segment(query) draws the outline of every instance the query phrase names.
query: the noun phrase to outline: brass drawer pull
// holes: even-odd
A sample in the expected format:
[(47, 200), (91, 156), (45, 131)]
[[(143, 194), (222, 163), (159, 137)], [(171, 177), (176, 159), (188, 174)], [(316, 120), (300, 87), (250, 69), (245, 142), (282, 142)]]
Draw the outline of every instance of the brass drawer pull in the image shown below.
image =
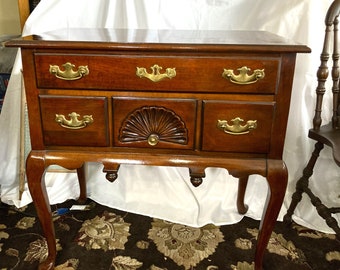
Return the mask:
[(58, 65), (50, 65), (49, 72), (54, 75), (56, 76), (54, 77), (64, 80), (76, 80), (80, 79), (85, 76), (89, 74), (89, 71), (88, 66), (79, 66), (77, 71), (74, 71), (73, 68), (75, 68), (75, 65), (69, 62), (66, 63), (62, 65), (64, 69), (63, 72)]
[(73, 112), (68, 115), (70, 118), (68, 121), (63, 114), (56, 114), (56, 116), (55, 121), (61, 126), (68, 129), (80, 129), (84, 128), (88, 125), (94, 122), (92, 115), (84, 115), (82, 120), (80, 120), (77, 118), (81, 115), (77, 114), (79, 113)]
[(245, 66), (242, 67), (237, 69), (240, 73), (236, 75), (232, 69), (224, 69), (223, 74), (222, 72), (222, 77), (227, 79), (236, 84), (244, 84), (242, 85), (251, 84), (256, 82), (260, 79), (264, 79), (265, 75), (264, 69), (260, 70), (261, 69), (257, 69), (250, 75), (247, 73), (251, 71), (251, 69)]
[(240, 135), (249, 133), (250, 131), (257, 128), (257, 120), (248, 120), (245, 125), (243, 125), (241, 124), (245, 121), (239, 117), (237, 117), (231, 120), (232, 124), (233, 125), (229, 125), (227, 120), (218, 120), (217, 125), (218, 128), (222, 130), (226, 133), (234, 135)]
[(136, 74), (138, 77), (142, 78), (144, 77), (149, 79), (154, 82), (157, 82), (162, 80), (166, 78), (168, 78), (170, 79), (176, 76), (176, 72), (175, 68), (166, 68), (166, 69), (165, 73), (161, 74), (160, 75), (160, 70), (163, 68), (156, 64), (151, 67), (152, 73), (148, 73), (145, 67), (137, 67)]
[(160, 140), (159, 136), (156, 134), (151, 134), (148, 138), (148, 140), (147, 141), (150, 146), (154, 146), (158, 144)]

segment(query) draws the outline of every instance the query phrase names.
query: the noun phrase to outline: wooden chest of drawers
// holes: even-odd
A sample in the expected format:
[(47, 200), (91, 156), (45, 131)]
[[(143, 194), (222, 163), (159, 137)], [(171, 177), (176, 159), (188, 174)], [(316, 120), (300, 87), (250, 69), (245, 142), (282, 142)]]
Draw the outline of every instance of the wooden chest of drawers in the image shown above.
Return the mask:
[(27, 181), (49, 246), (49, 257), (40, 265), (40, 269), (52, 269), (56, 254), (54, 232), (49, 204), (43, 179), (43, 173), (48, 166), (55, 164), (70, 169), (77, 169), (81, 188), (81, 200), (86, 197), (83, 165), (87, 162), (102, 162), (109, 181), (116, 180), (120, 163), (166, 166), (183, 166), (189, 168), (192, 182), (196, 187), (203, 181), (205, 167), (224, 167), (234, 176), (240, 178), (238, 205), (240, 213), (247, 210), (242, 201), (249, 174), (259, 174), (267, 178), (270, 190), (259, 235), (255, 258), (255, 269), (262, 269), (263, 255), (282, 203), (287, 182), (287, 173), (282, 156), (296, 56), (297, 52), (310, 52), (307, 48), (266, 32), (180, 31), (117, 30), (99, 29), (65, 29), (38, 36), (32, 36), (12, 41), (6, 45), (21, 47), (30, 127), (32, 150), (27, 160)]

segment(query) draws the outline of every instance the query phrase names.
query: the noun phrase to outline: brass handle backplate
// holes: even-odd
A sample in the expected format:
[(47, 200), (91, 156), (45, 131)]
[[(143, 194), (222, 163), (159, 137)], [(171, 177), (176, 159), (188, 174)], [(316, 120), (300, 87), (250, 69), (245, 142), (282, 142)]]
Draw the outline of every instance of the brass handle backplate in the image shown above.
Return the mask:
[(151, 67), (152, 73), (148, 73), (145, 67), (136, 67), (136, 75), (141, 78), (146, 78), (154, 82), (158, 82), (162, 80), (167, 78), (170, 79), (176, 76), (176, 72), (175, 68), (166, 68), (166, 69), (165, 73), (161, 74), (160, 71), (163, 68), (156, 64)]
[(217, 125), (217, 127), (226, 133), (233, 135), (240, 135), (249, 133), (251, 129), (252, 130), (257, 128), (257, 120), (249, 120), (243, 125), (244, 120), (239, 117), (235, 118), (231, 120), (232, 125), (229, 125), (227, 120), (218, 120)]
[(81, 116), (78, 113), (74, 112), (71, 113), (67, 115), (71, 118), (68, 121), (64, 115), (60, 114), (56, 114), (55, 121), (61, 126), (68, 129), (80, 129), (84, 128), (88, 125), (94, 122), (92, 115), (84, 115), (82, 120), (80, 120), (77, 118)]
[(251, 70), (251, 69), (245, 66), (242, 67), (237, 69), (239, 72), (239, 74), (235, 74), (233, 69), (224, 69), (222, 76), (224, 78), (230, 80), (230, 82), (237, 84), (241, 84), (245, 85), (254, 83), (258, 81), (260, 79), (264, 79), (265, 75), (264, 69), (260, 70), (261, 69), (256, 69), (252, 74), (248, 74)]
[(88, 66), (79, 66), (77, 71), (73, 70), (75, 67), (75, 65), (69, 62), (66, 63), (61, 66), (65, 69), (63, 70), (62, 71), (58, 65), (50, 65), (49, 72), (55, 76), (56, 78), (64, 80), (77, 80), (89, 74), (89, 71)]

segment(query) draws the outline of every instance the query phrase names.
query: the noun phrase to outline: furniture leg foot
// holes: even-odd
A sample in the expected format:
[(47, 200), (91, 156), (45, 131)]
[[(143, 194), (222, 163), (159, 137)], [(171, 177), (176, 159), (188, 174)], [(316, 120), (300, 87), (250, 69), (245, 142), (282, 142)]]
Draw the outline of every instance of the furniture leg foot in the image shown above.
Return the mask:
[(47, 259), (41, 263), (39, 265), (38, 269), (41, 270), (50, 270), (54, 269), (54, 266), (55, 258), (46, 257), (48, 258)]

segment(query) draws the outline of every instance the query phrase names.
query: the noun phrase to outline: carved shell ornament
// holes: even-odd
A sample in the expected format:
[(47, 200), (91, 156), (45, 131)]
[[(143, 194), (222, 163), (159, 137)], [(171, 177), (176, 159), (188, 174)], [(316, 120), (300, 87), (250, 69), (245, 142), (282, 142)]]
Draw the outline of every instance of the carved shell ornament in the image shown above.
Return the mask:
[(173, 111), (163, 107), (155, 106), (147, 106), (135, 110), (129, 114), (122, 124), (119, 136), (119, 141), (124, 143), (135, 142), (147, 142), (149, 145), (154, 146), (161, 142), (165, 142), (186, 145), (188, 140), (187, 128), (181, 118)]

